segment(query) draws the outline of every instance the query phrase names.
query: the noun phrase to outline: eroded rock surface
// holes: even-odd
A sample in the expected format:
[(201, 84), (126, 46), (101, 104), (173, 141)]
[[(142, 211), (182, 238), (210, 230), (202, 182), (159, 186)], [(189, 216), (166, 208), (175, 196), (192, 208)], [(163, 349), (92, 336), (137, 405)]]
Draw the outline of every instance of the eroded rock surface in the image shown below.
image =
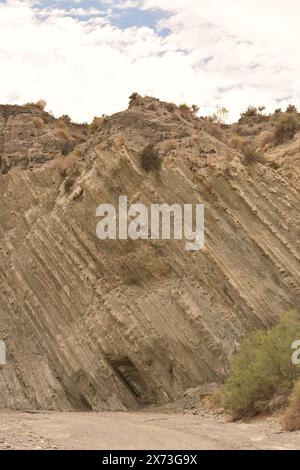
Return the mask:
[[(85, 128), (67, 122), (67, 134), (56, 131), (62, 127), (52, 116), (31, 107), (0, 107), (0, 258), (0, 338), (6, 342), (8, 363), (0, 368), (0, 407), (17, 409), (94, 410), (127, 410), (144, 403), (163, 403), (179, 397), (186, 389), (203, 383), (221, 381), (228, 369), (229, 359), (243, 337), (253, 329), (269, 325), (286, 310), (300, 307), (299, 166), (300, 133), (292, 142), (266, 150), (266, 162), (244, 166), (239, 151), (228, 142), (229, 126), (214, 125), (183, 110), (150, 98), (138, 99), (126, 111), (106, 118), (88, 136)], [(205, 248), (198, 252), (186, 252), (183, 241), (139, 240), (100, 241), (96, 236), (96, 207), (105, 201), (117, 205), (119, 196), (128, 195), (129, 203), (205, 203)], [(161, 173), (145, 172), (140, 166), (140, 153), (147, 144), (154, 141), (160, 150), (163, 160)], [(73, 152), (78, 156), (76, 162), (65, 168), (55, 162)], [(262, 129), (252, 134), (255, 141), (270, 123), (262, 123)]]

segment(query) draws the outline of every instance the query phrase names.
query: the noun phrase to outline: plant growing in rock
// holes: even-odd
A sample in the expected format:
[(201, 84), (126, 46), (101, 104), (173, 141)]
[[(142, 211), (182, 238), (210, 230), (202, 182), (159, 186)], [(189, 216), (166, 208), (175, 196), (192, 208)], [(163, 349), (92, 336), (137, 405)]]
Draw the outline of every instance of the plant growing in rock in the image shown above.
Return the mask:
[(263, 163), (264, 161), (264, 157), (262, 153), (260, 152), (254, 147), (250, 145), (247, 145), (242, 148), (243, 162), (245, 165), (249, 165), (255, 163)]
[(162, 164), (162, 160), (159, 154), (158, 150), (152, 142), (145, 147), (141, 153), (140, 157), (141, 163), (142, 168), (147, 172), (154, 171), (158, 172), (161, 168)]

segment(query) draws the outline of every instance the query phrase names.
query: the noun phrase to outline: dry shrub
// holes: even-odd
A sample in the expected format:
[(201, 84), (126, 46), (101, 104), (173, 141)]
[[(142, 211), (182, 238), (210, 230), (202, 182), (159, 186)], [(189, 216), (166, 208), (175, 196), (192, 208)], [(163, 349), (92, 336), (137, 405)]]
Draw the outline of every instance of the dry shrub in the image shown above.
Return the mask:
[(205, 126), (205, 131), (210, 135), (218, 140), (223, 142), (224, 140), (224, 135), (222, 131), (218, 125), (211, 123), (210, 123)]
[(163, 156), (167, 154), (171, 151), (177, 149), (177, 142), (174, 140), (164, 140), (160, 145), (160, 150)]
[(289, 104), (286, 110), (286, 113), (298, 113), (297, 107), (295, 105)]
[(176, 122), (177, 123), (178, 121), (182, 121), (181, 120), (180, 116), (176, 113), (173, 113), (170, 118), (171, 123), (172, 122)]
[(300, 430), (300, 380), (295, 385), (292, 394), (289, 407), (286, 412), (283, 418), (282, 422), (283, 428), (287, 431), (295, 431)]
[(191, 106), (191, 109), (194, 115), (196, 116), (200, 109), (200, 107), (198, 105), (194, 104)]
[(145, 147), (141, 153), (140, 157), (141, 159), (141, 165), (144, 170), (148, 172), (153, 171), (158, 171), (161, 169), (162, 161), (157, 149), (153, 143), (151, 143)]
[(193, 146), (196, 146), (200, 144), (200, 139), (198, 134), (197, 133), (193, 133), (192, 132), (190, 141)]
[(252, 106), (248, 106), (247, 110), (240, 115), (240, 120), (242, 120), (246, 118), (256, 117), (258, 116), (262, 116), (263, 111), (265, 110), (265, 106), (256, 107)]
[(147, 108), (148, 110), (153, 111), (157, 111), (158, 109), (158, 108), (157, 104), (153, 102), (153, 103), (150, 104)]
[(50, 162), (51, 169), (52, 168), (59, 170), (63, 172), (66, 168), (65, 162), (65, 158), (63, 156), (59, 156), (55, 158)]
[(202, 398), (201, 403), (202, 405), (203, 403), (204, 408), (210, 410), (214, 410), (217, 408), (222, 408), (222, 392), (223, 391), (219, 390)]
[(269, 131), (266, 131), (262, 133), (259, 140), (259, 146), (261, 150), (264, 150), (270, 147), (274, 137), (273, 132)]
[(264, 157), (262, 153), (260, 152), (254, 147), (247, 145), (242, 149), (243, 161), (244, 165), (249, 165), (255, 163), (263, 163), (264, 161)]
[(47, 103), (46, 100), (42, 99), (39, 100), (34, 104), (42, 110), (44, 111), (46, 107)]
[(172, 113), (176, 111), (177, 107), (174, 103), (166, 103), (165, 106), (166, 110)]
[(114, 143), (113, 141), (115, 147), (119, 149), (120, 148), (122, 148), (125, 144), (125, 140), (124, 136), (118, 136), (114, 139)]
[(258, 115), (258, 111), (256, 107), (252, 106), (248, 106), (247, 110), (245, 112), (241, 113), (240, 118), (243, 119), (249, 117), (254, 117)]
[(141, 96), (136, 92), (133, 92), (129, 97), (129, 108), (134, 106), (138, 105), (138, 104), (141, 100)]
[(38, 117), (34, 117), (33, 122), (34, 126), (38, 129), (40, 129), (44, 126), (44, 122), (42, 118)]
[(66, 193), (69, 193), (71, 190), (73, 186), (75, 181), (74, 180), (72, 177), (67, 177), (65, 181), (64, 182), (64, 189)]
[(295, 135), (299, 127), (299, 123), (295, 115), (287, 113), (287, 114), (281, 116), (276, 123), (275, 126), (274, 141), (275, 145), (279, 145), (294, 138)]
[(228, 118), (229, 111), (224, 107), (218, 107), (216, 111), (212, 115), (208, 116), (208, 120), (215, 123), (223, 124), (225, 123), (227, 118)]
[(96, 131), (103, 123), (104, 121), (104, 117), (94, 117), (92, 122), (89, 126), (89, 127), (92, 132)]
[(67, 128), (60, 128), (56, 130), (56, 136), (62, 139), (67, 140), (71, 137), (70, 132)]
[(61, 120), (67, 123), (71, 123), (71, 119), (69, 115), (63, 115), (60, 117), (60, 121)]
[(179, 107), (181, 117), (184, 119), (188, 120), (192, 120), (191, 119), (193, 115), (193, 112), (189, 106), (185, 104), (181, 104)]
[(45, 110), (47, 104), (46, 100), (42, 99), (41, 99), (36, 102), (30, 102), (25, 105), (30, 106), (34, 106), (38, 108), (43, 111)]
[(52, 168), (54, 168), (58, 170), (63, 174), (70, 173), (75, 173), (76, 171), (76, 166), (78, 159), (80, 155), (80, 149), (75, 149), (74, 151), (65, 157), (61, 156), (59, 156), (52, 160), (50, 164)]
[(78, 160), (81, 153), (76, 150), (76, 151), (74, 151), (65, 157), (65, 161), (66, 169), (69, 170), (74, 171)]
[(71, 136), (71, 131), (67, 123), (64, 119), (60, 118), (57, 122), (57, 126), (56, 133), (57, 137), (61, 138), (65, 140), (70, 140)]
[(232, 134), (230, 137), (228, 142), (230, 146), (235, 148), (236, 149), (242, 149), (245, 143), (244, 139), (242, 138), (237, 134)]

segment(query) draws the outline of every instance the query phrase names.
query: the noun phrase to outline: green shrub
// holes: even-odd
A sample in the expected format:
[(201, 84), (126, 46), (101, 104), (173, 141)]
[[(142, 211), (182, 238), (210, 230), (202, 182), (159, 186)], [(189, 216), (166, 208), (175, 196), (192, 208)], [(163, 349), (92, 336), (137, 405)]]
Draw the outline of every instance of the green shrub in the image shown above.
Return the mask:
[(288, 113), (281, 116), (278, 120), (275, 125), (275, 136), (274, 134), (275, 146), (283, 143), (294, 138), (295, 134), (297, 131), (299, 123), (296, 117), (292, 113)]
[[(292, 351), (291, 346), (294, 341), (300, 337), (300, 317), (295, 311), (290, 311), (283, 316), (277, 325), (270, 329), (254, 333), (242, 343), (239, 352), (233, 357), (232, 366), (232, 371), (223, 388), (223, 398), (225, 407), (236, 419), (246, 415), (253, 415), (267, 409), (269, 403), (279, 397), (283, 397), (287, 400), (290, 391), (299, 374), (299, 366), (292, 365)], [(282, 400), (277, 401), (282, 405)]]
[(147, 145), (141, 153), (141, 165), (144, 170), (148, 172), (153, 171), (157, 171), (161, 170), (162, 160), (159, 154), (158, 150), (152, 142), (151, 144)]

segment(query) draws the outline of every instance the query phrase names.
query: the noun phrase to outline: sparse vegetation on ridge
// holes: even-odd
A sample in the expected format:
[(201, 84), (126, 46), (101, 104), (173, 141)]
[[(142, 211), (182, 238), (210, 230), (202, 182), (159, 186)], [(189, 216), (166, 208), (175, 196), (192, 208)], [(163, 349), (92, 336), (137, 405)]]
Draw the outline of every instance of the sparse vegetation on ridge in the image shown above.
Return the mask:
[(46, 100), (42, 99), (41, 99), (36, 102), (32, 102), (26, 103), (25, 107), (26, 106), (34, 106), (38, 108), (42, 111), (45, 111), (45, 109), (47, 105), (47, 104)]
[(286, 110), (286, 113), (298, 113), (297, 107), (295, 105), (290, 104), (290, 106), (289, 104)]
[(288, 113), (281, 115), (275, 125), (275, 130), (274, 137), (275, 145), (279, 145), (294, 138), (295, 135), (299, 127), (299, 121), (294, 113), (286, 112)]
[(246, 118), (256, 117), (258, 116), (262, 116), (265, 109), (265, 106), (256, 107), (252, 106), (248, 106), (247, 110), (246, 111), (241, 113), (240, 118), (240, 120), (242, 120)]

